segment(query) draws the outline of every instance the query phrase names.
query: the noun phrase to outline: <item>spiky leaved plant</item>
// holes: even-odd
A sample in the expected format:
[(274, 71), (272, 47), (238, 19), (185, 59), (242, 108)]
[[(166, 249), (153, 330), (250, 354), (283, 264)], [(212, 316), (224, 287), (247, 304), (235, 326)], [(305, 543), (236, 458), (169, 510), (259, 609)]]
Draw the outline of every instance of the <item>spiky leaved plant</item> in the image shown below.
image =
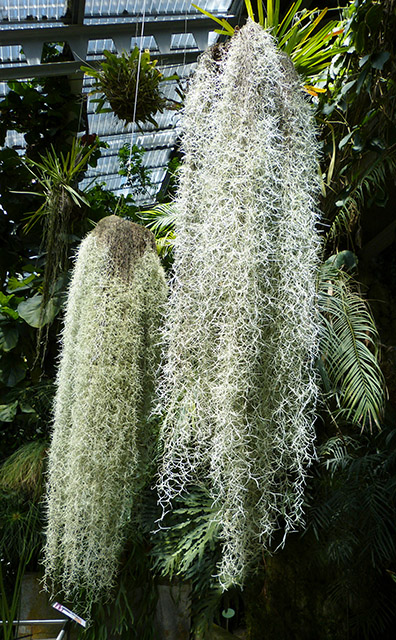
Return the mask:
[(158, 331), (167, 291), (163, 271), (156, 252), (154, 238), (149, 230), (115, 216), (111, 216), (102, 220), (81, 244), (69, 292), (57, 384), (52, 441), (49, 452), (48, 492), (47, 498), (48, 520), (45, 553), (46, 582), (49, 587), (61, 589), (66, 597), (72, 600), (84, 591), (87, 609), (91, 603), (108, 594), (114, 582), (127, 526), (130, 521), (135, 499), (151, 474), (156, 437), (148, 417), (156, 370), (158, 366)]
[(175, 265), (165, 335), (168, 357), (163, 369), (160, 398), (164, 413), (162, 436), (164, 452), (158, 487), (164, 512), (170, 508), (173, 499), (194, 484), (208, 487), (220, 522), (223, 553), (217, 576), (224, 588), (244, 581), (247, 572), (263, 549), (269, 550), (274, 533), (282, 528), (283, 537), (303, 520), (303, 494), (306, 471), (314, 453), (314, 407), (318, 388), (313, 366), (317, 351), (317, 320), (315, 308), (315, 281), (319, 242), (315, 227), (317, 216), (315, 198), (318, 188), (315, 131), (311, 112), (290, 59), (277, 49), (271, 34), (250, 20), (225, 46), (215, 45), (202, 56), (187, 97), (184, 115), (184, 157), (176, 206)]

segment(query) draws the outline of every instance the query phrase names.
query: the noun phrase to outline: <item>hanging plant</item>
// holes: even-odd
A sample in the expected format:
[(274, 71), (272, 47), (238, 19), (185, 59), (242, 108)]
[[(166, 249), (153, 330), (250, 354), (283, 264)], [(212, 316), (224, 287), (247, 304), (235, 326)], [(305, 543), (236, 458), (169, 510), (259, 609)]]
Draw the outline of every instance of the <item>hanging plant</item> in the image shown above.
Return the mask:
[[(173, 109), (181, 107), (176, 101), (168, 99), (162, 94), (160, 86), (162, 82), (177, 79), (175, 75), (166, 77), (156, 68), (157, 60), (151, 60), (149, 50), (141, 52), (137, 46), (129, 54), (125, 51), (119, 56), (105, 50), (106, 61), (101, 64), (100, 69), (96, 70), (90, 67), (82, 66), (81, 68), (86, 74), (93, 76), (95, 80), (92, 93), (101, 93), (102, 95), (92, 101), (97, 103), (96, 113), (113, 111), (118, 118), (128, 123), (144, 124), (148, 122), (155, 126), (158, 126), (153, 116), (158, 112), (162, 113), (165, 109)], [(111, 109), (103, 107), (107, 100), (110, 104)]]
[(314, 364), (317, 354), (317, 321), (315, 284), (320, 243), (315, 227), (317, 216), (315, 200), (319, 187), (316, 153), (317, 147), (312, 114), (291, 61), (278, 49), (270, 33), (250, 20), (226, 45), (215, 45), (201, 57), (189, 91), (184, 112), (183, 162), (177, 199), (174, 247), (175, 267), (164, 337), (168, 354), (162, 373), (160, 403), (164, 417), (162, 429), (163, 457), (158, 484), (160, 499), (165, 514), (171, 507), (172, 501), (194, 485), (206, 487), (216, 510), (222, 544), (222, 559), (218, 567), (218, 578), (223, 588), (242, 583), (264, 549), (269, 551), (275, 534), (278, 544), (303, 521), (303, 496), (306, 470), (314, 454), (314, 409), (318, 391)]
[(48, 515), (47, 538), (44, 555), (47, 587), (53, 590), (62, 589), (65, 598), (74, 600), (84, 593), (86, 607), (109, 594), (114, 582), (128, 526), (131, 522), (135, 502), (140, 491), (151, 475), (157, 432), (148, 417), (158, 359), (158, 330), (166, 297), (166, 284), (155, 248), (154, 238), (149, 230), (115, 216), (103, 219), (81, 244), (69, 291), (55, 401), (53, 434), (49, 454), (47, 506)]

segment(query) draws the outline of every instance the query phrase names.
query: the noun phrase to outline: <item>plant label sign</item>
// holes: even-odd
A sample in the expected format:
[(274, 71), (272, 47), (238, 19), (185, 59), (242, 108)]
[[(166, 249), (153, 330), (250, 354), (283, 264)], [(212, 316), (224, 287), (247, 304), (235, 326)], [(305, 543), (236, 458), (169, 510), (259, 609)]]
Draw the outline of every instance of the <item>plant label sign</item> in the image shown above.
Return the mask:
[(86, 626), (86, 621), (76, 614), (70, 610), (59, 603), (55, 602), (52, 606), (54, 608), (70, 618), (71, 619), (85, 628)]

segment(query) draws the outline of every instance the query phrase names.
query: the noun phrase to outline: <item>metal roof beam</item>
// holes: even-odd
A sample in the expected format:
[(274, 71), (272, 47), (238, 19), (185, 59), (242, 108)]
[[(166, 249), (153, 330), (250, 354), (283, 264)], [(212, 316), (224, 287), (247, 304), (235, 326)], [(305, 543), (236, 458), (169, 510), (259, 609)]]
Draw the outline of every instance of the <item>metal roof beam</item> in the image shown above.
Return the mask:
[[(6, 82), (12, 80), (54, 76), (66, 76), (80, 72), (80, 68), (83, 63), (87, 64), (93, 68), (99, 68), (100, 64), (100, 60), (82, 60), (80, 61), (60, 62), (36, 64), (22, 64), (15, 66), (0, 67), (0, 81)], [(195, 50), (184, 53), (180, 52), (163, 55), (156, 53), (154, 57), (159, 60), (159, 64), (167, 64), (171, 65), (188, 64), (196, 62), (199, 51)]]
[[(128, 40), (136, 36), (136, 21), (127, 23), (99, 24), (70, 24), (65, 26), (37, 27), (29, 29), (15, 29), (0, 31), (0, 46), (19, 45), (23, 48), (29, 65), (33, 67), (39, 65), (43, 44), (49, 42), (68, 42), (76, 62), (86, 62), (88, 45), (89, 40), (105, 39), (112, 38), (119, 51), (127, 46)], [(169, 20), (150, 22), (145, 23), (144, 36), (153, 36), (162, 55), (172, 55), (171, 48), (171, 37), (175, 34), (193, 33), (199, 51), (203, 50), (207, 43), (207, 34), (214, 29), (215, 23), (209, 18), (192, 17), (186, 21), (175, 20)], [(0, 80), (22, 77), (27, 77), (26, 75), (20, 76), (18, 72), (1, 74), (0, 69)], [(37, 75), (51, 75), (55, 72), (49, 69), (48, 64), (43, 65), (43, 71)], [(14, 69), (22, 69), (19, 64)], [(23, 69), (22, 74), (26, 73)]]
[[(73, 24), (64, 26), (42, 27), (36, 27), (28, 29), (8, 29), (0, 32), (0, 46), (23, 44), (30, 41), (47, 42), (68, 42), (70, 38), (81, 37), (87, 40), (106, 39), (123, 34), (130, 34), (134, 38), (136, 34), (136, 21), (127, 23), (81, 24)], [(160, 36), (166, 34), (178, 34), (191, 33), (202, 30), (213, 31), (216, 27), (214, 21), (208, 18), (193, 17), (186, 21), (176, 20), (158, 20), (154, 22), (146, 22), (144, 26), (144, 36)], [(228, 18), (230, 23), (236, 22), (232, 18)]]
[(72, 0), (71, 5), (71, 24), (77, 24), (82, 25), (84, 21), (85, 11), (85, 4), (86, 4), (85, 0)]

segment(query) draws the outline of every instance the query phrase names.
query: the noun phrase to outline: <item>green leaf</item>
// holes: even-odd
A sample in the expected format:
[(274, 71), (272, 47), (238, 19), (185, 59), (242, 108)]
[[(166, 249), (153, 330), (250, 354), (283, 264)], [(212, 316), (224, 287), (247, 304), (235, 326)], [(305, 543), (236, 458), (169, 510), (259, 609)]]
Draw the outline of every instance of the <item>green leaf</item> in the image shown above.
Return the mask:
[(222, 616), (227, 619), (229, 619), (235, 616), (235, 610), (231, 608), (226, 609), (228, 610), (223, 610), (222, 612)]
[(353, 136), (353, 143), (352, 150), (359, 153), (363, 150), (364, 146), (364, 141), (358, 132)]
[(356, 79), (351, 81), (344, 84), (341, 90), (341, 95), (345, 95), (356, 83)]
[(233, 35), (234, 33), (234, 28), (224, 19), (220, 19), (215, 16), (211, 13), (203, 9), (196, 5), (197, 4), (192, 3), (192, 6), (200, 12), (207, 16), (218, 23), (219, 24), (228, 32), (228, 35)]
[(349, 141), (353, 135), (355, 131), (351, 131), (345, 136), (341, 139), (338, 145), (338, 148), (341, 150)]
[(61, 297), (59, 296), (54, 297), (49, 300), (45, 308), (42, 307), (42, 294), (35, 294), (33, 297), (29, 298), (18, 305), (18, 312), (21, 318), (23, 318), (31, 327), (38, 328), (45, 326), (47, 324), (52, 322), (58, 313), (62, 305)]
[(387, 51), (383, 51), (372, 57), (371, 66), (375, 69), (382, 70), (384, 65), (388, 60), (390, 57), (390, 53)]
[(356, 87), (356, 93), (359, 94), (363, 85), (364, 82), (368, 74), (369, 70), (368, 66), (361, 71), (361, 72), (358, 77)]
[(6, 352), (11, 351), (16, 345), (18, 341), (19, 335), (19, 331), (17, 325), (14, 323), (0, 322), (0, 349)]
[(16, 360), (13, 354), (4, 354), (0, 361), (0, 381), (8, 387), (13, 387), (25, 378), (27, 368), (24, 362), (20, 360)]
[(16, 401), (10, 404), (8, 404), (0, 405), (0, 421), (3, 422), (12, 422), (14, 419), (17, 412), (18, 405), (18, 401)]
[(20, 289), (26, 290), (31, 288), (31, 283), (35, 280), (36, 276), (34, 273), (29, 276), (21, 280), (13, 276), (9, 278), (7, 288), (9, 291), (22, 290)]
[(7, 296), (2, 292), (0, 292), (0, 305), (4, 306), (8, 306), (8, 305), (10, 301), (13, 297), (13, 294)]
[(34, 408), (29, 404), (23, 401), (20, 401), (20, 408), (22, 412), (22, 413), (29, 414), (37, 414)]
[(370, 58), (371, 56), (371, 54), (368, 54), (364, 56), (359, 60), (359, 68), (363, 67)]
[(359, 26), (356, 34), (355, 41), (355, 45), (358, 52), (363, 52), (367, 46), (368, 41), (369, 37), (369, 28), (363, 21)]
[(365, 23), (367, 24), (371, 31), (376, 31), (380, 27), (383, 16), (383, 10), (379, 4), (373, 4), (367, 12), (365, 18)]
[(18, 319), (19, 315), (18, 312), (8, 307), (2, 307), (1, 309), (1, 313), (8, 315), (10, 317), (15, 320)]
[(357, 266), (357, 259), (355, 254), (348, 250), (344, 250), (332, 256), (326, 261), (325, 265), (329, 267), (333, 267), (336, 269), (343, 269), (348, 272), (352, 272)]
[(323, 105), (322, 112), (325, 115), (329, 115), (334, 111), (336, 107), (336, 103), (326, 103)]

